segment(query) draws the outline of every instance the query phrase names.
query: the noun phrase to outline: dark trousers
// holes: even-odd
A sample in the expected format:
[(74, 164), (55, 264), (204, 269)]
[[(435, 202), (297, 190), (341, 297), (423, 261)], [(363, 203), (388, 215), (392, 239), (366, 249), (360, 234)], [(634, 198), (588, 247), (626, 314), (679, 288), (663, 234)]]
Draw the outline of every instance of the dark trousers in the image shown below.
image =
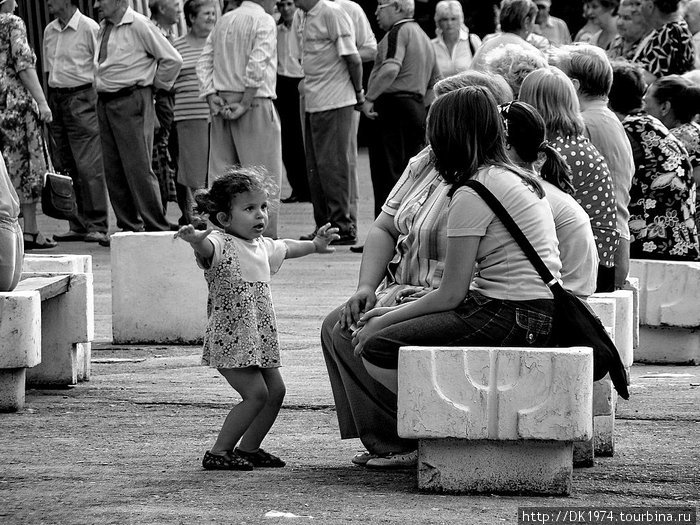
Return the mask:
[(425, 140), (425, 122), (426, 110), (421, 96), (409, 94), (387, 94), (379, 97), (374, 104), (374, 110), (379, 114), (370, 127), (369, 156), (371, 176), (373, 186), (375, 218), (381, 212), (381, 208), (393, 187), (400, 177), (412, 156), (416, 155), (423, 147)]
[(278, 75), (276, 89), (277, 99), (274, 101), (281, 121), (282, 152), (282, 159), (293, 195), (297, 196), (301, 200), (310, 200), (310, 195), (306, 169), (306, 164), (300, 105), (300, 97), (298, 86), (301, 79)]
[(151, 167), (155, 113), (151, 87), (136, 89), (117, 98), (98, 98), (97, 110), (103, 153), (103, 161), (109, 195), (117, 220), (117, 226), (126, 231), (165, 231), (170, 229), (163, 212), (158, 181)]
[(397, 433), (397, 396), (372, 378), (367, 372), (361, 359), (354, 355), (350, 332), (341, 329), (338, 321), (340, 308), (337, 308), (324, 319), (321, 331), (321, 344), (334, 398), (341, 439), (359, 438), (370, 453), (377, 454), (415, 450), (417, 444), (415, 440), (400, 438)]
[(352, 105), (324, 112), (306, 113), (306, 123), (305, 127), (307, 172), (314, 212), (315, 223), (317, 228), (328, 222), (339, 228), (340, 236), (356, 236), (357, 228), (351, 208), (353, 196), (352, 182), (357, 155), (356, 143), (357, 119)]
[(108, 214), (107, 191), (104, 172), (99, 128), (96, 109), (97, 96), (93, 87), (69, 93), (50, 90), (48, 100), (52, 112), (53, 118), (50, 128), (53, 139), (52, 158), (54, 166), (58, 171), (68, 174), (72, 178), (77, 202), (77, 215), (69, 220), (70, 230), (83, 233), (88, 232), (108, 232)]

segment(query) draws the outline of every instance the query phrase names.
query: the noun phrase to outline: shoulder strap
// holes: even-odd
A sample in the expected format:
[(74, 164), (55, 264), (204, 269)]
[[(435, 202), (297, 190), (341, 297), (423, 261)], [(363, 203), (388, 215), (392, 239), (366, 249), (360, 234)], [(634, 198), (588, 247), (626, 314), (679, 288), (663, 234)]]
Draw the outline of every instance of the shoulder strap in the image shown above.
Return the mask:
[(521, 248), (533, 265), (537, 272), (548, 287), (555, 293), (563, 289), (558, 281), (551, 273), (537, 252), (508, 212), (493, 194), (483, 184), (478, 181), (472, 179), (465, 182), (464, 185), (470, 187), (483, 199), (505, 226)]

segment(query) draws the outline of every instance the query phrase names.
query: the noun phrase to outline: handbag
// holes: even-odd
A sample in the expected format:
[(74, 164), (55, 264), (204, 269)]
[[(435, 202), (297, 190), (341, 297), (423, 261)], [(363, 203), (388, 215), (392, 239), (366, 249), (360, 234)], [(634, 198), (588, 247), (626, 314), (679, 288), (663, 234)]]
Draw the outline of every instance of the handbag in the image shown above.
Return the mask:
[(66, 220), (73, 218), (77, 210), (77, 205), (72, 180), (70, 177), (54, 173), (46, 172), (44, 184), (42, 191), (42, 210), (44, 214), (52, 218)]
[[(45, 215), (52, 218), (62, 220), (68, 220), (74, 217), (77, 212), (77, 205), (75, 193), (71, 177), (59, 174), (53, 172), (53, 167), (46, 140), (42, 133), (43, 152), (48, 170), (45, 174), (41, 197), (42, 210)], [(49, 135), (50, 140), (53, 138)]]
[(628, 384), (628, 377), (617, 348), (600, 321), (585, 303), (568, 290), (564, 289), (559, 282), (551, 273), (537, 252), (508, 212), (493, 194), (480, 181), (468, 180), (464, 184), (471, 188), (482, 198), (501, 221), (522, 249), (554, 296), (555, 307), (553, 319), (552, 340), (555, 346), (562, 347), (584, 346), (593, 348), (593, 379), (599, 380), (609, 373), (614, 387), (623, 399), (629, 399)]

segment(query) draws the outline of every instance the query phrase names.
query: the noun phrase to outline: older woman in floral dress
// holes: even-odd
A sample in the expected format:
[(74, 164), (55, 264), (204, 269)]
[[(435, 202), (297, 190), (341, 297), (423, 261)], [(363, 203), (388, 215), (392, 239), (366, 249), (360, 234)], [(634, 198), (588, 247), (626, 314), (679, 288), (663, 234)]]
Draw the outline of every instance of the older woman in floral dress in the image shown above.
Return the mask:
[(54, 248), (57, 243), (45, 237), (39, 232), (36, 217), (36, 205), (40, 198), (44, 175), (47, 170), (47, 156), (43, 137), (40, 127), (40, 121), (51, 122), (52, 115), (35, 71), (36, 58), (28, 43), (25, 24), (22, 19), (12, 13), (17, 5), (15, 0), (0, 1), (0, 149), (5, 159), (12, 183), (19, 196), (24, 225), (24, 249)]
[(614, 73), (609, 105), (621, 120), (632, 145), (636, 170), (630, 187), (629, 222), (631, 238), (630, 255), (635, 258), (672, 260), (697, 260), (699, 255), (697, 230), (694, 218), (696, 185), (692, 175), (692, 168), (687, 151), (681, 143), (660, 120), (642, 110), (645, 85), (641, 68), (627, 63), (613, 63)]

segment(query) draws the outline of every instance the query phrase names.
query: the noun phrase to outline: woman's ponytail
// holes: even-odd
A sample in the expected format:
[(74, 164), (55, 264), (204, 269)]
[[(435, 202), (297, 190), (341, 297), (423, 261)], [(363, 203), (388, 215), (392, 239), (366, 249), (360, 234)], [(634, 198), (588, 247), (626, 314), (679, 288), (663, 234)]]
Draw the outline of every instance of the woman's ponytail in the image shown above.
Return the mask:
[(538, 152), (542, 152), (545, 156), (545, 160), (540, 172), (542, 178), (570, 195), (574, 195), (575, 191), (572, 181), (572, 172), (570, 167), (561, 154), (545, 139), (538, 148)]

